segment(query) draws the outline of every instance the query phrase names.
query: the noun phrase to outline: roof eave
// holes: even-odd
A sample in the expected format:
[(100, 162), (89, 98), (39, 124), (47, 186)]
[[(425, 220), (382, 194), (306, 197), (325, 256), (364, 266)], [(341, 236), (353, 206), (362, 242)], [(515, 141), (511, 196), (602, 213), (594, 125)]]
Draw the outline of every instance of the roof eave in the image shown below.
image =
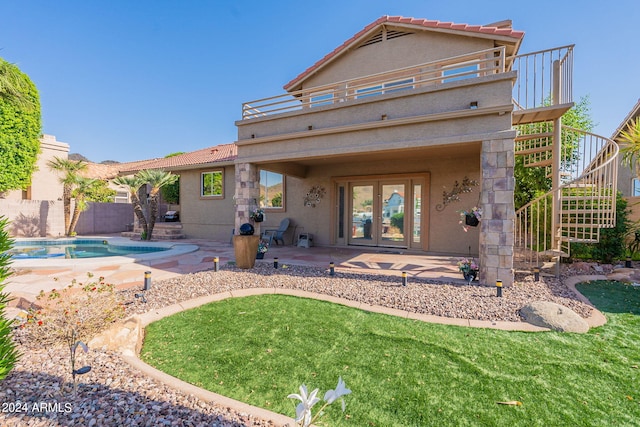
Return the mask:
[(640, 98), (638, 101), (614, 132), (611, 137), (612, 140), (619, 138), (621, 132), (625, 130), (630, 122), (632, 120), (636, 117), (640, 116)]

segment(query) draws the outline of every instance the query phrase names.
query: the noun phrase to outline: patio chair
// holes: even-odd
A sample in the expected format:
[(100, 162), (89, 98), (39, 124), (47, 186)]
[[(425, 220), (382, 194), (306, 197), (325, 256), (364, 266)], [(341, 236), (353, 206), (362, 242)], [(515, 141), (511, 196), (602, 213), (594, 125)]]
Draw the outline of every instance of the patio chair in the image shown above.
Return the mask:
[(263, 241), (268, 239), (269, 245), (275, 240), (277, 246), (279, 244), (278, 241), (281, 241), (283, 245), (285, 245), (284, 238), (284, 234), (288, 229), (290, 225), (290, 218), (284, 218), (280, 223), (278, 229), (267, 229), (262, 231), (261, 238)]

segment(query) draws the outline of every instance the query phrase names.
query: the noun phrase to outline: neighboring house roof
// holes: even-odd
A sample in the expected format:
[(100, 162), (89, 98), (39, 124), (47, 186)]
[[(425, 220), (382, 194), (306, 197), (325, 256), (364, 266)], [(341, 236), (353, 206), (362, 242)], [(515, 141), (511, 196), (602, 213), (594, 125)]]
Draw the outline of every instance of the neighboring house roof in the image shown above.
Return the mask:
[(237, 148), (235, 144), (223, 144), (167, 158), (160, 158), (136, 161), (132, 162), (111, 164), (107, 165), (103, 164), (89, 163), (85, 175), (93, 178), (106, 179), (111, 179), (121, 175), (132, 174), (141, 170), (151, 169), (174, 170), (181, 170), (190, 169), (194, 167), (200, 167), (211, 164), (233, 162), (237, 156)]
[(284, 90), (291, 91), (310, 75), (317, 71), (349, 49), (360, 42), (378, 28), (386, 24), (392, 24), (397, 27), (401, 27), (443, 32), (481, 37), (489, 37), (498, 40), (502, 40), (514, 45), (514, 54), (518, 48), (525, 33), (522, 31), (512, 30), (510, 21), (503, 21), (485, 26), (479, 25), (459, 24), (434, 20), (420, 19), (398, 16), (382, 16), (362, 29), (357, 33), (284, 86)]
[(145, 161), (134, 164), (123, 164), (124, 166), (120, 168), (120, 174), (127, 172), (135, 172), (146, 169), (181, 170), (190, 169), (207, 165), (233, 162), (237, 156), (237, 146), (234, 144), (222, 144), (175, 156)]
[(640, 116), (640, 98), (635, 106), (634, 106), (626, 117), (614, 132), (611, 137), (612, 140), (618, 140), (621, 132), (625, 131), (630, 123), (638, 117)]

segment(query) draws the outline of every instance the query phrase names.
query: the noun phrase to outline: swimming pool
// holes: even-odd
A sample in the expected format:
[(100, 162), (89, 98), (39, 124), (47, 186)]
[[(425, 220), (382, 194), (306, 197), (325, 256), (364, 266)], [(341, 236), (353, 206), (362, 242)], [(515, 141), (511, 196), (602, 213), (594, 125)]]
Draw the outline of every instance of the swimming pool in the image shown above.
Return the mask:
[(14, 242), (13, 247), (8, 252), (14, 260), (25, 259), (40, 259), (61, 258), (68, 259), (91, 258), (96, 258), (142, 254), (165, 251), (171, 248), (167, 246), (149, 245), (133, 245), (113, 244), (107, 239), (57, 239), (43, 240), (40, 239), (36, 240), (22, 240)]
[[(140, 241), (122, 237), (106, 236), (84, 236), (80, 238), (14, 238), (14, 245), (25, 254), (27, 246), (41, 251), (44, 246), (52, 246), (70, 244), (80, 241), (86, 242), (90, 241), (101, 248), (100, 253), (94, 252), (93, 257), (85, 257), (67, 258), (63, 255), (43, 257), (37, 258), (38, 252), (29, 255), (14, 256), (10, 258), (12, 268), (20, 270), (70, 268), (74, 269), (93, 268), (104, 266), (134, 263), (150, 264), (161, 260), (170, 259), (199, 250), (197, 245), (185, 242), (165, 241)], [(111, 251), (110, 255), (105, 255), (108, 247)]]

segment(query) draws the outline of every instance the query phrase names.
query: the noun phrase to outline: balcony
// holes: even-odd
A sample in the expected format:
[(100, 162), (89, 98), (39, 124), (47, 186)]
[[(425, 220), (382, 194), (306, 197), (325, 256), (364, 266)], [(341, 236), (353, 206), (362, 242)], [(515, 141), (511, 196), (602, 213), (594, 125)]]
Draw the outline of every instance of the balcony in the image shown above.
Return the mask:
[[(572, 105), (573, 44), (562, 47), (539, 51), (513, 57), (505, 57), (505, 48), (501, 47), (484, 50), (409, 67), (305, 89), (284, 94), (243, 103), (242, 108), (242, 119), (247, 120), (343, 103), (365, 98), (404, 91), (507, 72), (513, 70), (519, 73), (513, 88), (514, 124), (537, 122), (551, 119), (566, 112)], [(560, 83), (554, 87), (554, 79)]]
[(242, 119), (246, 120), (284, 113), (297, 111), (342, 103), (365, 98), (415, 89), (505, 72), (505, 47), (500, 47), (476, 52), (390, 71), (305, 89), (276, 96), (243, 103), (242, 108)]

